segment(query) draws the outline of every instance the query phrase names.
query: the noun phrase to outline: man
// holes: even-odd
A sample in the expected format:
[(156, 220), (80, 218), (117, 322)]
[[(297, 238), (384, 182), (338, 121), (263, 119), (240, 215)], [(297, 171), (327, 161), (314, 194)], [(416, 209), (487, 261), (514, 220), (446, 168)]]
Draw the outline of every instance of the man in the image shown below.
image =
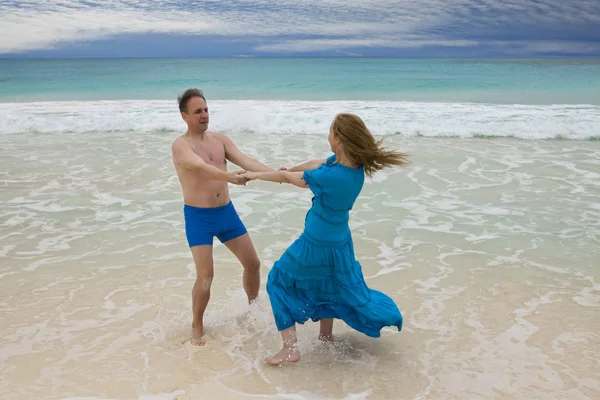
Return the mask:
[(216, 236), (238, 259), (244, 268), (243, 277), (243, 286), (250, 303), (258, 296), (260, 281), (260, 261), (252, 242), (230, 199), (227, 183), (245, 185), (247, 181), (239, 172), (227, 172), (227, 160), (248, 171), (272, 171), (272, 169), (241, 152), (228, 137), (222, 134), (208, 131), (209, 113), (205, 97), (199, 89), (188, 89), (178, 98), (181, 115), (188, 127), (187, 132), (176, 139), (172, 145), (173, 160), (183, 193), (186, 236), (196, 267), (197, 277), (192, 291), (193, 331), (191, 343), (198, 346), (205, 345), (204, 335), (203, 316), (210, 297), (210, 289), (213, 277), (213, 237)]

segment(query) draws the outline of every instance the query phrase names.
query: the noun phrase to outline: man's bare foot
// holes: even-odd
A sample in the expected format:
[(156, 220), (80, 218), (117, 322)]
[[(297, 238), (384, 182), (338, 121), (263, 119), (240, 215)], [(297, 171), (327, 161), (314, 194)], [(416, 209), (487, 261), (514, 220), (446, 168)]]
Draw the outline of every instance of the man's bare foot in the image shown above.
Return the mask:
[(301, 356), (299, 351), (296, 346), (290, 348), (286, 347), (282, 348), (278, 353), (272, 356), (265, 359), (265, 362), (271, 365), (279, 365), (290, 362), (296, 362), (300, 360)]
[(206, 342), (205, 341), (203, 334), (203, 326), (193, 326), (193, 330), (192, 337), (190, 341), (191, 344), (195, 346), (204, 346)]

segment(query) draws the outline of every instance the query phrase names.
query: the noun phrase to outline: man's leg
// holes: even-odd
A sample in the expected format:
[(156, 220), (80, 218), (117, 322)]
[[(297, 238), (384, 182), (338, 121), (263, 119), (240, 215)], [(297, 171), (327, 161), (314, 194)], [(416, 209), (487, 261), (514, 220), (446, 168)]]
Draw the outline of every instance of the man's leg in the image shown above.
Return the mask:
[(224, 243), (227, 247), (238, 259), (244, 268), (243, 275), (243, 286), (248, 298), (249, 304), (258, 297), (260, 282), (260, 260), (248, 233), (246, 233), (238, 237), (225, 242)]
[(210, 298), (210, 288), (214, 274), (212, 245), (201, 245), (191, 247), (191, 250), (196, 268), (197, 276), (192, 292), (193, 324), (192, 322), (193, 332), (191, 343), (192, 345), (201, 346), (205, 345), (203, 323), (203, 316)]

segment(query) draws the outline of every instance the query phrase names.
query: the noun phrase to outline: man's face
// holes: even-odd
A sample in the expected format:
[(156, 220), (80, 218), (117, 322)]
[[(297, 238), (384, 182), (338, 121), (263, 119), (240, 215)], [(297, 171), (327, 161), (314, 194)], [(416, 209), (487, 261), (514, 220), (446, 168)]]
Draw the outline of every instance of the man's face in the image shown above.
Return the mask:
[(209, 115), (208, 108), (206, 102), (203, 98), (199, 97), (193, 97), (188, 101), (187, 106), (187, 110), (182, 113), (182, 117), (187, 124), (189, 130), (196, 132), (205, 132), (208, 128), (209, 119)]

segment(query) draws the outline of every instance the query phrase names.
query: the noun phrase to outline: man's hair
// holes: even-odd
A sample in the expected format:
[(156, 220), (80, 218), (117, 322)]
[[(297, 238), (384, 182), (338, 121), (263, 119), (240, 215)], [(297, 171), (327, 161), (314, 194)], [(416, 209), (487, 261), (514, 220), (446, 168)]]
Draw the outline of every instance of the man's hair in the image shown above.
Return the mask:
[(205, 100), (206, 102), (206, 99), (202, 91), (198, 89), (194, 88), (190, 88), (192, 89), (187, 89), (182, 95), (178, 96), (178, 100), (179, 108), (180, 112), (187, 112), (187, 105), (190, 99), (194, 98), (195, 97), (199, 97)]

